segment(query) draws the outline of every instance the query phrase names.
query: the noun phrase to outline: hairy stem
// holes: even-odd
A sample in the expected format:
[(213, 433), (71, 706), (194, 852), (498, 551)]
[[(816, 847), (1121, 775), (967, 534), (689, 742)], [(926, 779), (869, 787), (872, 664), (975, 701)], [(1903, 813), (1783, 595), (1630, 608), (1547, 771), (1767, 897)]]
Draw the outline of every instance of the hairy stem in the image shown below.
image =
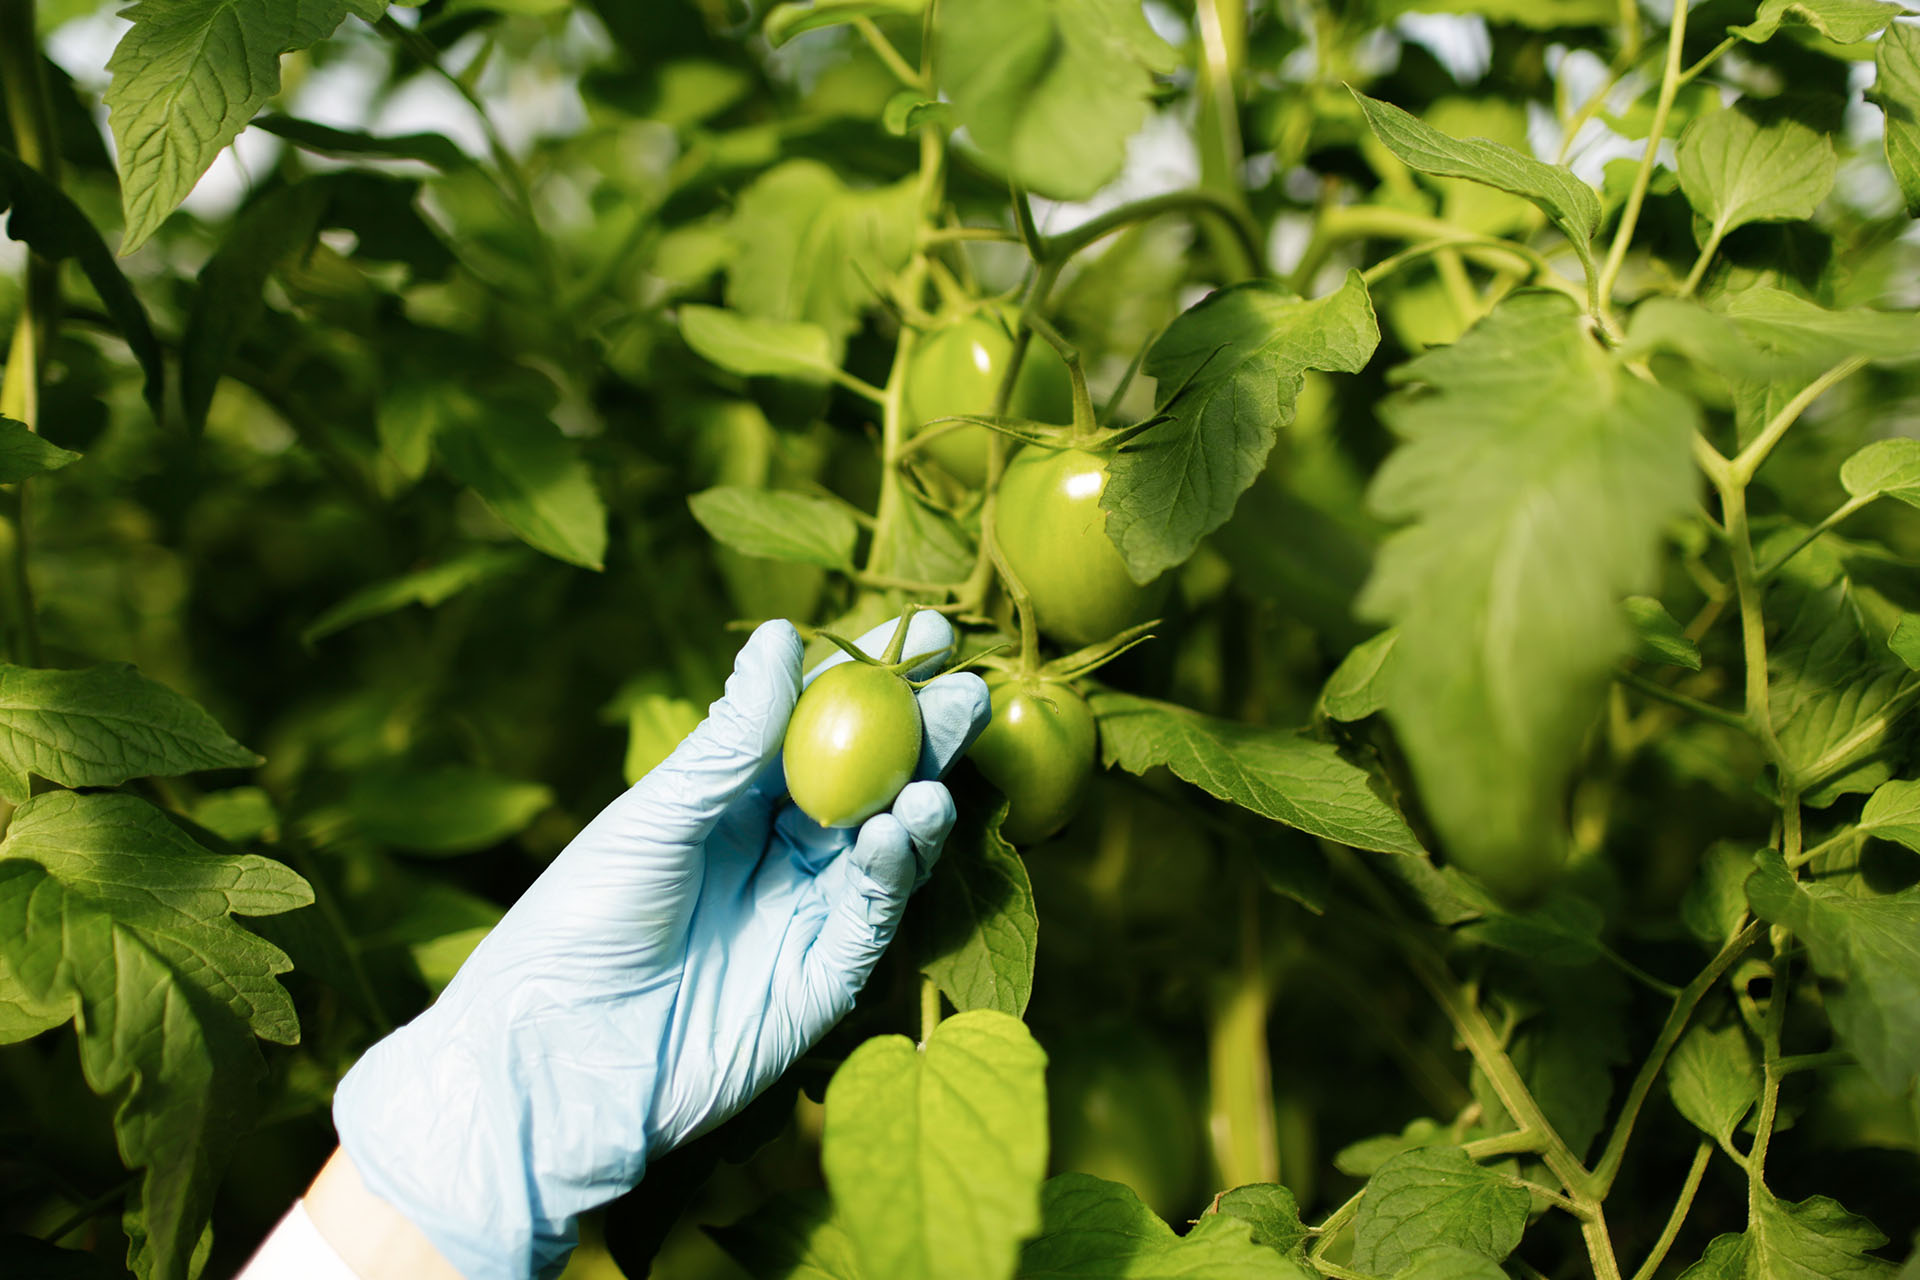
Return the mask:
[(1670, 27), (1663, 77), (1650, 126), (1650, 136), (1596, 284), (1596, 298), (1601, 322), (1612, 330), (1612, 293), (1636, 228), (1657, 159), (1673, 103), (1680, 84), (1681, 60), (1686, 28), (1687, 6), (1684, 0), (1676, 0)]

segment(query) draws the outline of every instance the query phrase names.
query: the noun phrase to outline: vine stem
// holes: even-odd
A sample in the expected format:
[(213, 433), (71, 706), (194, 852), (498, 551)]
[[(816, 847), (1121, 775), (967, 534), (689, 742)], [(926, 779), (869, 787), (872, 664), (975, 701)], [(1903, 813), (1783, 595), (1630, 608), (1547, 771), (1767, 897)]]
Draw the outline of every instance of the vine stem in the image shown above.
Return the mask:
[(1854, 357), (1841, 362), (1814, 379), (1782, 407), (1755, 438), (1728, 463), (1730, 478), (1743, 487), (1750, 482), (1777, 443), (1813, 402), (1838, 383), (1864, 367), (1867, 362), (1864, 358)]
[(1226, 223), (1240, 243), (1250, 262), (1258, 268), (1265, 262), (1264, 246), (1259, 229), (1245, 210), (1216, 192), (1197, 188), (1166, 193), (1126, 204), (1094, 218), (1069, 231), (1044, 238), (1041, 257), (1046, 263), (1063, 261), (1108, 235), (1132, 225), (1171, 212), (1191, 211), (1211, 214)]
[(1722, 227), (1716, 224), (1711, 230), (1681, 288), (1678, 296), (1684, 298), (1692, 295), (1703, 277), (1707, 268), (1720, 245), (1724, 235)]
[(921, 978), (919, 1006), (920, 1010), (920, 1042), (923, 1047), (929, 1042), (942, 1019), (941, 992), (934, 979), (923, 974)]
[(1855, 513), (1874, 502), (1880, 496), (1877, 492), (1853, 497), (1837, 508), (1786, 551), (1757, 571), (1758, 581), (1765, 582), (1802, 551)]
[(1687, 20), (1687, 0), (1674, 0), (1662, 81), (1651, 123), (1647, 145), (1596, 284), (1597, 318), (1610, 330), (1615, 328), (1612, 310), (1612, 293), (1632, 239), (1644, 202), (1672, 106), (1680, 84), (1681, 62)]
[(1648, 696), (1687, 711), (1704, 719), (1746, 732), (1751, 728), (1749, 722), (1741, 715), (1688, 696), (1630, 670), (1622, 669), (1615, 672), (1615, 680)]
[(1664, 1260), (1685, 1221), (1713, 1152), (1712, 1142), (1703, 1140), (1698, 1146), (1676, 1202), (1662, 1231), (1642, 1265), (1634, 1274), (1632, 1280), (1650, 1280)]

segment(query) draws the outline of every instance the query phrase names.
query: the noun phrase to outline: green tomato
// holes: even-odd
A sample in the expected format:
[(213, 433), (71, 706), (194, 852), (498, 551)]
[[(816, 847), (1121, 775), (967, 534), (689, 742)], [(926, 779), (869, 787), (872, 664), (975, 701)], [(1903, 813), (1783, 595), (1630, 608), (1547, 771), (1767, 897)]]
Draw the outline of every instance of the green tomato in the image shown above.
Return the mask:
[(810, 817), (825, 827), (852, 827), (886, 809), (913, 775), (920, 754), (922, 724), (913, 689), (904, 679), (886, 669), (850, 660), (823, 671), (799, 697), (785, 735), (783, 753), (786, 782), (794, 802)]
[[(904, 414), (914, 429), (932, 420), (957, 415), (986, 415), (992, 411), (995, 394), (1014, 345), (1010, 330), (1014, 313), (1009, 309), (988, 309), (941, 325), (920, 335), (909, 362)], [(1064, 423), (1072, 419), (1071, 381), (1064, 361), (1050, 345), (1034, 337), (1021, 364), (1008, 409), (1010, 416), (1049, 423)], [(986, 427), (965, 426), (944, 432), (927, 445), (924, 452), (961, 483), (976, 488), (984, 484), (991, 433)]]
[(996, 509), (996, 533), (1005, 558), (1032, 598), (1039, 628), (1068, 647), (1086, 646), (1153, 617), (1165, 599), (1171, 579), (1164, 575), (1146, 586), (1135, 582), (1105, 530), (1106, 514), (1099, 505), (1107, 474), (1103, 460), (1079, 449), (1054, 451), (1029, 448), (1011, 461), (1001, 479)]
[(983, 775), (1008, 797), (1009, 809), (1001, 834), (1015, 845), (1035, 844), (1053, 835), (1078, 812), (1094, 763), (1097, 727), (1086, 699), (1069, 685), (1053, 681), (1023, 679), (996, 672), (987, 676), (993, 717), (968, 754)]

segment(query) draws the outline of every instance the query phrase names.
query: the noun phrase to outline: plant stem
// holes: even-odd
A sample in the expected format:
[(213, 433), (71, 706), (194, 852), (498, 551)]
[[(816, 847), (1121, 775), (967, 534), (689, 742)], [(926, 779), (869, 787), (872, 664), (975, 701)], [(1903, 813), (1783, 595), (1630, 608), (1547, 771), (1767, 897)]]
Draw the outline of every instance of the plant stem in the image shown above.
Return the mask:
[(1734, 477), (1735, 463), (1712, 478), (1720, 496), (1742, 628), (1745, 675), (1745, 713), (1748, 722), (1776, 767), (1784, 768), (1773, 728), (1769, 695), (1769, 677), (1760, 588), (1755, 571), (1747, 516), (1745, 482)]
[(1684, 298), (1692, 295), (1700, 282), (1724, 235), (1723, 227), (1717, 223), (1711, 230), (1681, 288), (1678, 296)]
[(1880, 495), (1876, 493), (1854, 497), (1837, 508), (1786, 551), (1764, 566), (1758, 569), (1756, 575), (1758, 581), (1765, 582), (1802, 551), (1853, 514), (1874, 502)]
[(1653, 1046), (1631, 1086), (1613, 1130), (1591, 1177), (1595, 1196), (1603, 1199), (1617, 1176), (1639, 1111), (1647, 1098), (1669, 1053), (1682, 1035), (1697, 1004), (1728, 969), (1760, 939), (1766, 927), (1756, 922), (1736, 934), (1692, 981), (1679, 993)]
[(1322, 1265), (1317, 1260), (1355, 1215), (1365, 1193), (1364, 1188), (1354, 1194), (1312, 1230), (1316, 1239), (1308, 1254), (1316, 1266)]
[(126, 1194), (140, 1179), (142, 1175), (135, 1173), (124, 1178), (101, 1193), (78, 1206), (75, 1211), (42, 1238), (49, 1244), (56, 1244), (90, 1221), (116, 1202), (124, 1198)]
[(1854, 357), (1841, 362), (1814, 379), (1781, 408), (1754, 439), (1729, 464), (1733, 478), (1743, 485), (1749, 482), (1777, 443), (1812, 403), (1833, 386), (1866, 365), (1866, 358)]
[(930, 977), (922, 974), (920, 990), (920, 1042), (923, 1047), (931, 1038), (942, 1019), (942, 996), (937, 983)]
[(862, 16), (854, 19), (852, 25), (878, 57), (905, 87), (923, 91), (926, 86), (923, 76), (900, 53), (892, 42), (871, 18)]
[(1765, 1185), (1765, 1164), (1772, 1132), (1776, 1122), (1779, 1087), (1783, 1073), (1779, 1070), (1781, 1037), (1788, 1000), (1788, 964), (1784, 949), (1785, 930), (1777, 930), (1775, 934), (1775, 951), (1767, 1010), (1762, 1027), (1763, 1081), (1759, 1110), (1755, 1122), (1755, 1136), (1748, 1157), (1750, 1225)]
[(1129, 226), (1167, 213), (1188, 211), (1213, 215), (1227, 224), (1252, 263), (1265, 264), (1264, 246), (1260, 230), (1245, 211), (1217, 193), (1203, 189), (1187, 189), (1146, 198), (1115, 208), (1071, 230), (1045, 239), (1044, 262), (1060, 263), (1106, 236)]
[(1675, 1204), (1661, 1233), (1640, 1268), (1634, 1273), (1633, 1280), (1650, 1280), (1664, 1260), (1684, 1223), (1711, 1158), (1713, 1147), (1711, 1142), (1703, 1140), (1698, 1144), (1694, 1157)]
[(1740, 42), (1740, 37), (1728, 36), (1701, 58), (1681, 73), (1678, 84), (1683, 86), (1701, 74), (1705, 69)]
[(1667, 122), (1679, 84), (1687, 15), (1687, 0), (1675, 0), (1670, 28), (1662, 82), (1651, 122), (1648, 143), (1596, 284), (1596, 294), (1600, 320), (1609, 329), (1614, 328), (1612, 312), (1612, 293), (1636, 228), (1664, 136)]
[(1621, 669), (1614, 672), (1616, 681), (1663, 702), (1685, 710), (1704, 719), (1746, 732), (1752, 727), (1742, 715), (1717, 707), (1681, 693), (1628, 669)]
[(1262, 898), (1251, 865), (1242, 864), (1239, 870), (1241, 907), (1239, 963), (1213, 1001), (1208, 1038), (1209, 1071), (1213, 1104), (1211, 1129), (1216, 1163), (1224, 1186), (1279, 1181), (1281, 1176), (1267, 1033), (1271, 996), (1261, 962), (1259, 909)]

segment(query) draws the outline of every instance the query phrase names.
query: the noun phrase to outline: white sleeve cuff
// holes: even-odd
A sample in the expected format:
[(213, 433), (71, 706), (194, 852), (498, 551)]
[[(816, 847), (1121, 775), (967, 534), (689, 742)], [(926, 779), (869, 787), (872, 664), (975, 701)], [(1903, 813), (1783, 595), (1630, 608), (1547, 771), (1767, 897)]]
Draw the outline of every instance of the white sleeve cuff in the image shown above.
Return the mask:
[(361, 1280), (314, 1225), (302, 1200), (292, 1207), (262, 1244), (235, 1280)]

